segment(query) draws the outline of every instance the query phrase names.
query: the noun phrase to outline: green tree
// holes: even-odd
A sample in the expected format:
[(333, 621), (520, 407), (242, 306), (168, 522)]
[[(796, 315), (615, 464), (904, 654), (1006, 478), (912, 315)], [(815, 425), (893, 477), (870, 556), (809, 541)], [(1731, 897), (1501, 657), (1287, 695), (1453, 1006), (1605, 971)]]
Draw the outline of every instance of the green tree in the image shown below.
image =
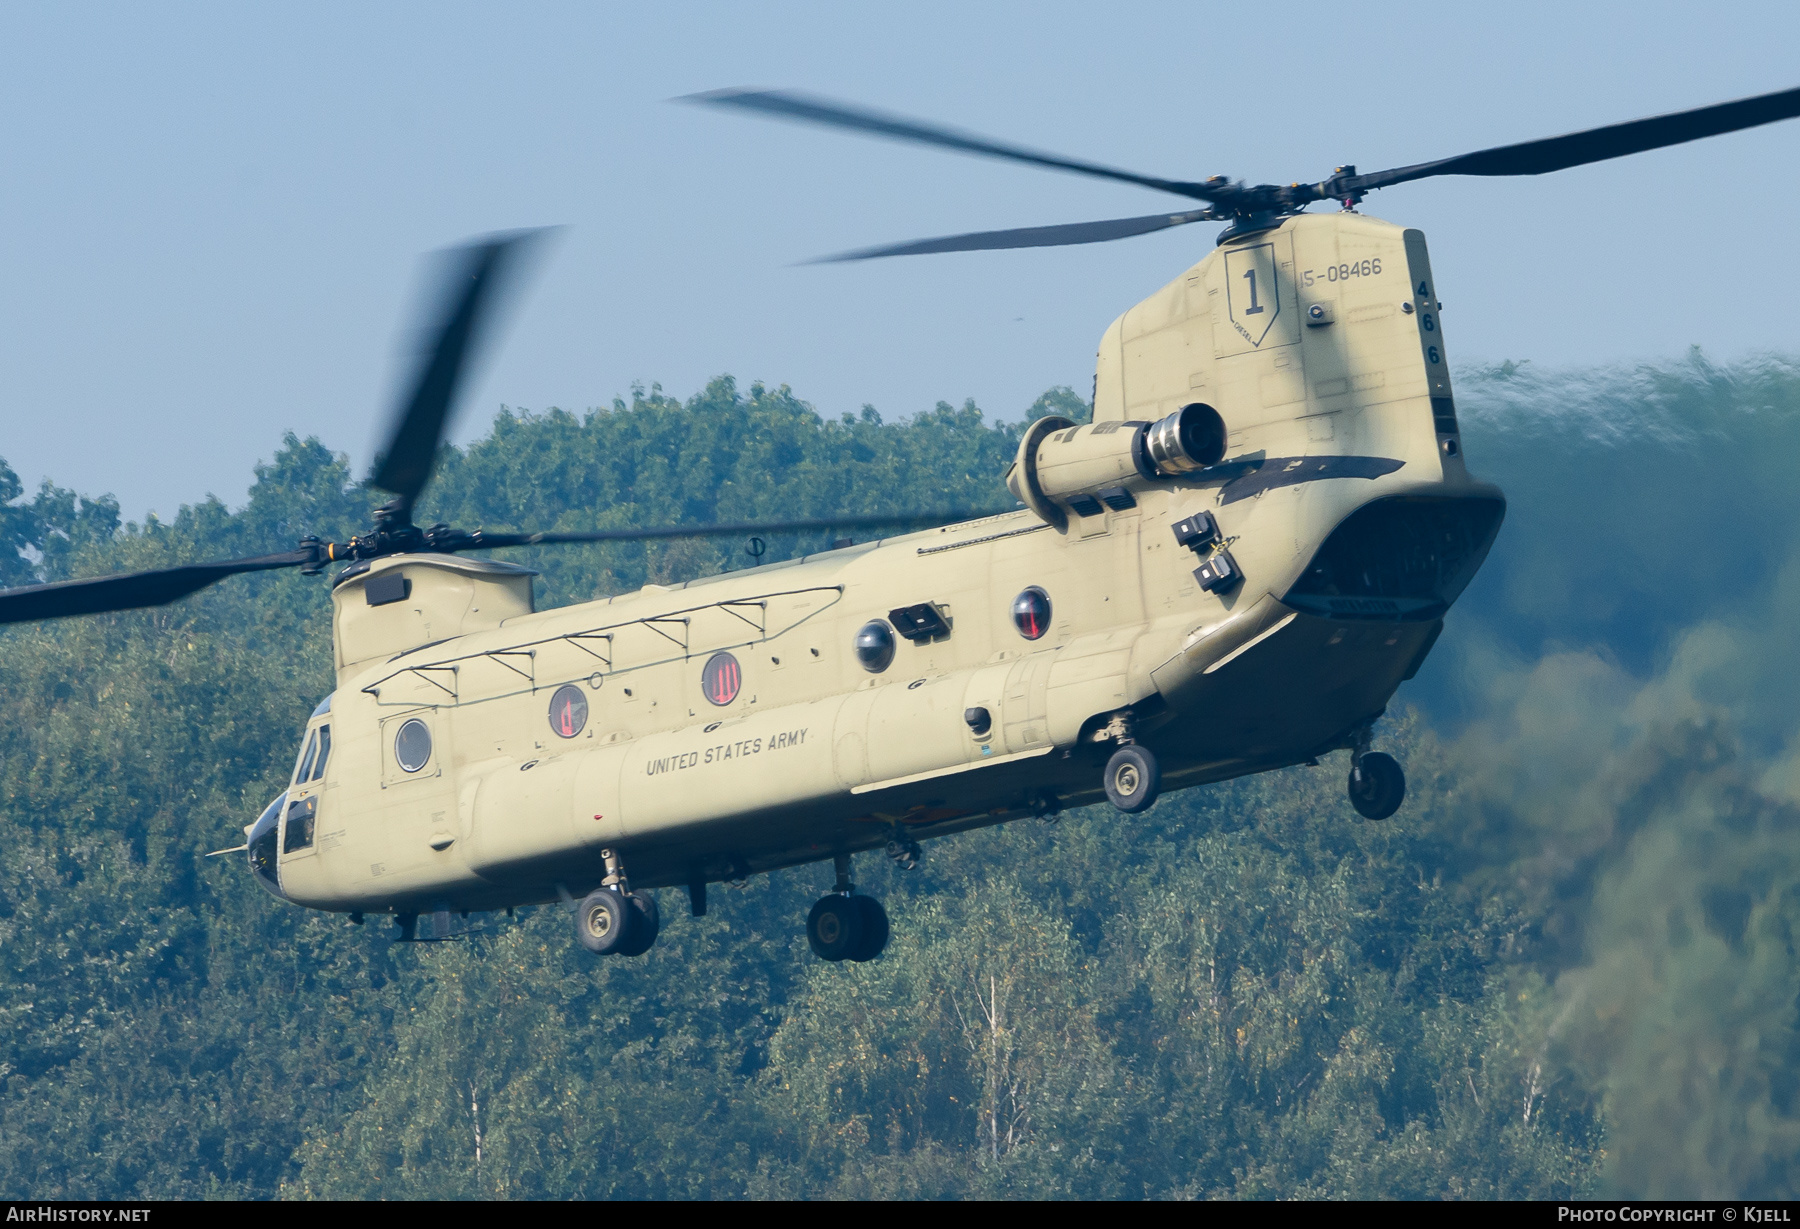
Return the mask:
[[(594, 961), (577, 949), (558, 906), (483, 919), (465, 942), (392, 946), (388, 927), (301, 912), (256, 889), (227, 848), (287, 778), (304, 716), (331, 687), (327, 582), (290, 573), (243, 576), (160, 610), (0, 629), (0, 1189), (12, 1196), (540, 1197), (615, 1196), (1536, 1197), (1792, 1193), (1800, 1023), (1795, 1017), (1796, 658), (1786, 640), (1800, 601), (1787, 462), (1800, 403), (1791, 365), (1773, 360), (1722, 368), (1696, 359), (1629, 372), (1468, 372), (1461, 393), (1470, 461), (1513, 499), (1500, 548), (1408, 697), (1426, 706), (1381, 728), (1408, 766), (1411, 798), (1393, 823), (1360, 824), (1344, 804), (1341, 761), (1168, 795), (1143, 817), (1093, 810), (935, 841), (915, 872), (860, 859), (857, 878), (889, 905), (895, 938), (880, 961), (826, 966), (807, 954), (800, 921), (829, 875), (806, 867), (715, 892), (712, 913), (692, 920), (664, 893), (664, 936), (643, 959)], [(684, 402), (653, 388), (587, 413), (503, 411), (485, 438), (445, 453), (422, 515), (469, 528), (581, 528), (1012, 503), (1001, 482), (1022, 428), (946, 402), (914, 417), (822, 416), (790, 390), (721, 378)], [(281, 549), (307, 533), (342, 540), (381, 502), (324, 444), (287, 435), (240, 508), (203, 500), (166, 522), (124, 523), (116, 503), (0, 474), (0, 569), (5, 584)], [(734, 542), (704, 542), (509, 553), (543, 571), (544, 605), (746, 564)], [(1028, 410), (1086, 419), (1080, 396), (1054, 388)], [(776, 554), (818, 549), (823, 534), (770, 542)], [(1686, 582), (1668, 581), (1675, 523)]]

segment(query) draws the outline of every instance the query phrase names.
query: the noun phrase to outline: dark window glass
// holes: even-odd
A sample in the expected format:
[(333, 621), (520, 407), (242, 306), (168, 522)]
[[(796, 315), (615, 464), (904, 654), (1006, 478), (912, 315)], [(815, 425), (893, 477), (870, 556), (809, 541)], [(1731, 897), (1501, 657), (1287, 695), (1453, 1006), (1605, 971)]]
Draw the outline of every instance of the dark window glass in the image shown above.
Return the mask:
[(281, 895), (278, 883), (276, 861), (279, 822), (289, 795), (284, 791), (264, 810), (247, 834), (248, 854), (251, 867), (258, 881), (277, 895)]
[(737, 659), (729, 653), (721, 652), (712, 656), (704, 666), (702, 676), (702, 690), (707, 700), (716, 705), (728, 705), (738, 697), (742, 682), (741, 669)]
[(316, 796), (292, 802), (287, 809), (285, 832), (282, 847), (285, 854), (312, 847), (313, 842), (314, 825), (318, 802)]
[(1038, 640), (1048, 631), (1051, 617), (1051, 605), (1049, 597), (1043, 589), (1034, 586), (1026, 589), (1017, 596), (1012, 605), (1012, 618), (1019, 633), (1028, 640)]
[(310, 775), (310, 780), (318, 780), (324, 777), (331, 749), (331, 736), (329, 725), (318, 728), (318, 745), (317, 758)]
[(549, 718), (552, 729), (559, 737), (572, 738), (583, 732), (588, 716), (588, 704), (584, 694), (577, 685), (565, 684), (557, 689), (550, 702)]
[(311, 779), (311, 773), (317, 754), (317, 736), (315, 732), (307, 737), (293, 779), (295, 784), (303, 783)]
[(409, 773), (417, 772), (424, 767), (430, 758), (432, 743), (430, 731), (423, 721), (415, 718), (405, 722), (396, 735), (394, 747), (396, 761), (403, 770)]
[(878, 619), (869, 622), (860, 629), (855, 638), (854, 649), (857, 659), (864, 669), (872, 673), (884, 671), (892, 662), (895, 654), (896, 642), (893, 630), (886, 621)]

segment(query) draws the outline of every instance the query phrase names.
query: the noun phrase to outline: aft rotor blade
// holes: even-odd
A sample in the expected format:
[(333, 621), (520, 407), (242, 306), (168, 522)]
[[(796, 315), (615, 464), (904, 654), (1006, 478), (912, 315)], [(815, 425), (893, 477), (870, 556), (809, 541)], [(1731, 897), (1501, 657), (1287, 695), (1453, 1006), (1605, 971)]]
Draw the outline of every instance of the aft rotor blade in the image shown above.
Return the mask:
[(0, 591), (0, 625), (163, 605), (191, 594), (230, 575), (305, 565), (313, 561), (314, 551), (298, 550), (274, 555), (192, 564), (92, 578), (48, 583)]
[(1013, 145), (963, 131), (793, 91), (732, 88), (689, 95), (677, 100), (747, 110), (787, 119), (820, 124), (905, 141), (1138, 185), (1201, 200), (1214, 200), (1215, 192), (1209, 185), (1152, 177)]
[(1729, 133), (1800, 116), (1800, 87), (1744, 99), (1460, 155), (1431, 162), (1329, 182), (1334, 194), (1363, 191), (1428, 177), (1446, 175), (1497, 176), (1536, 175)]
[(1086, 244), (1130, 237), (1212, 218), (1214, 214), (1209, 208), (1185, 212), (1082, 223), (972, 233), (861, 249), (814, 259), (809, 264), (855, 261), (893, 256)]
[(999, 515), (1014, 509), (995, 511), (955, 510), (775, 521), (720, 522), (707, 524), (572, 532), (516, 533), (480, 533), (472, 536), (471, 548), (632, 541), (817, 531), (829, 529), (884, 528), (928, 523), (949, 524)]
[(538, 230), (497, 236), (448, 253), (453, 271), (426, 348), (406, 399), (396, 410), (393, 430), (370, 482), (399, 496), (409, 508), (425, 486), (466, 373), (492, 323), (494, 302), (525, 248), (544, 231)]

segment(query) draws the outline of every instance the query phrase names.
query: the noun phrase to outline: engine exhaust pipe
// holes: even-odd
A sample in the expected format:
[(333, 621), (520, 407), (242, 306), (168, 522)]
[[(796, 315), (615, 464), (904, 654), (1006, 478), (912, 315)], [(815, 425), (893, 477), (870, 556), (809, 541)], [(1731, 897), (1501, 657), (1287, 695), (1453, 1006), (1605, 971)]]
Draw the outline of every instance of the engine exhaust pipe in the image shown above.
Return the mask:
[(1218, 463), (1224, 456), (1227, 432), (1222, 418), (1212, 406), (1196, 402), (1187, 405), (1150, 425), (1145, 434), (1145, 443), (1151, 463), (1160, 474), (1171, 477), (1209, 467)]

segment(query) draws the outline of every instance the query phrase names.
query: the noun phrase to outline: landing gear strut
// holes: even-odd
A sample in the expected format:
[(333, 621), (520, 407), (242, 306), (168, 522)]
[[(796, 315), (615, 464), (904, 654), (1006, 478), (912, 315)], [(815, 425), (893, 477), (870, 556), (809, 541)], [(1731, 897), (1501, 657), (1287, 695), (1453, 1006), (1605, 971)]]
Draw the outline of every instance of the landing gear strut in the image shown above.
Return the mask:
[(1403, 769), (1391, 755), (1369, 750), (1370, 732), (1366, 727), (1359, 735), (1352, 749), (1352, 766), (1348, 781), (1348, 793), (1354, 808), (1366, 819), (1379, 821), (1389, 818), (1398, 810), (1405, 798), (1406, 786)]
[(889, 936), (888, 918), (880, 902), (868, 896), (854, 894), (854, 886), (849, 879), (849, 854), (838, 854), (834, 859), (836, 882), (833, 892), (820, 899), (812, 908), (807, 919), (808, 944), (819, 958), (833, 962), (847, 959), (859, 962), (871, 961), (884, 949)]
[(1156, 802), (1160, 788), (1160, 767), (1154, 752), (1136, 743), (1134, 715), (1130, 709), (1122, 709), (1112, 714), (1105, 725), (1093, 730), (1088, 739), (1096, 743), (1112, 743), (1115, 747), (1104, 768), (1102, 782), (1107, 797), (1122, 813), (1135, 814), (1147, 810)]
[(630, 890), (620, 859), (613, 849), (602, 850), (608, 872), (602, 885), (576, 905), (575, 926), (578, 941), (589, 951), (602, 955), (639, 956), (654, 944), (660, 928), (660, 918), (655, 899), (649, 892)]

